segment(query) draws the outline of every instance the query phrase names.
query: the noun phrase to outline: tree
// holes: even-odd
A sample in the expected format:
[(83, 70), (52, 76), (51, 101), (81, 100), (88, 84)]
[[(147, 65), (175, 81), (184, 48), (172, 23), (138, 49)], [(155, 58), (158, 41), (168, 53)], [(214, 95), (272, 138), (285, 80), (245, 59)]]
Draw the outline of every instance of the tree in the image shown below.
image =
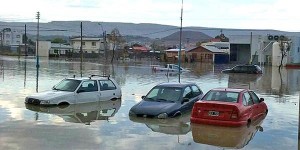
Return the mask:
[(66, 43), (66, 40), (65, 40), (61, 38), (55, 38), (50, 42), (55, 43)]
[(215, 39), (220, 39), (221, 42), (229, 42), (229, 38), (227, 38), (222, 32), (221, 34), (216, 36)]
[(286, 37), (282, 36), (278, 42), (279, 42), (279, 46), (281, 51), (281, 61), (279, 66), (279, 70), (283, 65), (283, 61), (284, 59), (287, 55), (288, 51), (290, 51), (291, 44), (291, 40)]
[(112, 56), (111, 63), (113, 63), (115, 52), (116, 46), (119, 45), (119, 44), (124, 42), (124, 41), (118, 29), (116, 28), (114, 28), (111, 32), (110, 36), (109, 34), (108, 37), (109, 41), (111, 41), (113, 45)]

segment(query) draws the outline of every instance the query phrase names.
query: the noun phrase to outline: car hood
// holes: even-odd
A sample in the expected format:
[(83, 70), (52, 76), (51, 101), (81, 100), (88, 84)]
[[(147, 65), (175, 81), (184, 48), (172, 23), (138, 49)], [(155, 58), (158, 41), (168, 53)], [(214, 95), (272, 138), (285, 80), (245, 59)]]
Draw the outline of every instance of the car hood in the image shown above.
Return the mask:
[(70, 94), (73, 94), (73, 92), (62, 91), (52, 90), (50, 91), (46, 91), (38, 93), (36, 93), (27, 97), (28, 98), (34, 98), (42, 100), (47, 100), (56, 99), (60, 97), (72, 95)]
[(179, 109), (180, 106), (179, 105), (181, 104), (169, 102), (165, 102), (149, 101), (144, 101), (144, 100), (132, 107), (130, 111), (131, 111), (136, 114), (139, 114), (144, 115), (142, 114), (149, 115), (154, 115), (154, 116), (158, 115), (162, 113), (166, 113), (168, 114)]

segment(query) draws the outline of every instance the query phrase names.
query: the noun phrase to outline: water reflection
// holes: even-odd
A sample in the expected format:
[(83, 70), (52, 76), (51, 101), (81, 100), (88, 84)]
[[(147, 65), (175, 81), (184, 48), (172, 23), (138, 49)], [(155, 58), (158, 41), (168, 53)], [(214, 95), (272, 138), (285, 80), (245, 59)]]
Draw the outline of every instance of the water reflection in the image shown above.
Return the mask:
[(191, 127), (193, 139), (196, 143), (206, 144), (225, 148), (235, 148), (239, 149), (245, 147), (254, 137), (257, 131), (263, 132), (263, 127), (261, 127), (261, 125), (265, 117), (265, 116), (266, 115), (262, 116), (254, 122), (248, 127), (247, 126), (235, 127), (230, 127), (216, 126), (200, 124), (191, 124)]
[(242, 74), (237, 74), (231, 73), (227, 75), (229, 76), (228, 80), (228, 87), (231, 88), (241, 88), (250, 89), (254, 89), (256, 88), (258, 83), (261, 78), (262, 75), (252, 74), (246, 74), (248, 75)]
[[(26, 109), (40, 113), (54, 114), (62, 118), (63, 118), (64, 121), (68, 122), (79, 123), (83, 123), (87, 125), (90, 125), (90, 123), (95, 121), (96, 120), (107, 120), (111, 117), (112, 117), (117, 113), (120, 108), (121, 104), (121, 100), (119, 99), (115, 101), (102, 101), (90, 103), (80, 104), (76, 104), (63, 106), (49, 107), (42, 107), (42, 106), (26, 104)], [(38, 118), (35, 119), (38, 120)]]
[(190, 123), (189, 125), (190, 117), (190, 112), (189, 112), (175, 118), (162, 119), (146, 118), (133, 116), (129, 116), (129, 117), (131, 121), (144, 124), (154, 132), (165, 133), (163, 134), (179, 135), (183, 135), (187, 134), (190, 130)]
[[(93, 74), (114, 74), (116, 80), (122, 88), (122, 105), (115, 114), (110, 117), (103, 118), (104, 120), (109, 119), (109, 121), (94, 121), (97, 119), (91, 119), (91, 125), (87, 126), (79, 123), (70, 123), (66, 121), (81, 122), (90, 122), (75, 115), (75, 106), (73, 113), (56, 113), (51, 109), (42, 111), (40, 110), (32, 111), (25, 108), (24, 103), (24, 98), (29, 95), (36, 93), (36, 62), (34, 58), (28, 56), (25, 60), (21, 59), (19, 64), (17, 58), (12, 57), (0, 56), (0, 134), (0, 140), (8, 141), (0, 144), (0, 149), (22, 149), (53, 149), (53, 145), (57, 145), (56, 149), (100, 149), (145, 149), (220, 149), (219, 147), (203, 144), (195, 143), (192, 134), (197, 133), (208, 133), (207, 129), (214, 132), (213, 128), (205, 127), (201, 128), (201, 132), (193, 130), (193, 124), (188, 129), (189, 122), (188, 118), (180, 124), (180, 120), (163, 123), (152, 123), (147, 121), (136, 123), (128, 117), (128, 111), (135, 104), (141, 100), (140, 97), (145, 94), (154, 86), (162, 82), (172, 81), (177, 82), (179, 77), (170, 75), (168, 79), (165, 74), (158, 74), (152, 72), (149, 62), (130, 62), (110, 64), (101, 64), (88, 62), (84, 62), (82, 70), (80, 70), (80, 61), (46, 60), (41, 57), (38, 80), (38, 91), (50, 90), (54, 83), (57, 83), (64, 78), (73, 76), (80, 77), (81, 71), (84, 77)], [(268, 115), (264, 120), (262, 125), (264, 128), (264, 133), (257, 133), (244, 149), (297, 149), (298, 140), (297, 139), (300, 131), (299, 124), (299, 106), (300, 70), (287, 70), (283, 69), (281, 72), (282, 81), (280, 79), (278, 68), (265, 66), (263, 75), (259, 77), (237, 76), (219, 73), (221, 70), (230, 66), (223, 65), (203, 64), (188, 64), (184, 63), (182, 67), (191, 68), (191, 72), (185, 74), (181, 74), (182, 81), (193, 82), (197, 83), (205, 93), (212, 88), (240, 85), (247, 86), (254, 90), (260, 97), (264, 97), (269, 109)], [(229, 134), (221, 136), (227, 137), (232, 133), (227, 130), (223, 131), (217, 127), (218, 131)], [(184, 145), (177, 143), (179, 135), (181, 143), (187, 143)], [(93, 110), (82, 113), (85, 116)], [(281, 91), (279, 90), (282, 82), (282, 86)], [(97, 111), (100, 113), (101, 107)], [(239, 136), (244, 136), (241, 132)], [(55, 108), (65, 110), (61, 108)]]

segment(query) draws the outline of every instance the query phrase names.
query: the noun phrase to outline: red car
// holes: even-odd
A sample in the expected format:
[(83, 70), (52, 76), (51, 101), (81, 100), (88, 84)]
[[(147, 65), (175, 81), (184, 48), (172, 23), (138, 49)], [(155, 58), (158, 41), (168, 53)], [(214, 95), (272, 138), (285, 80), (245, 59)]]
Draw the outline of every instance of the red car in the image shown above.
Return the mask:
[(217, 88), (209, 91), (205, 95), (202, 99), (194, 104), (191, 116), (191, 123), (199, 123), (226, 126), (235, 126), (250, 125), (252, 121), (258, 118), (262, 115), (267, 114), (268, 110), (267, 106), (264, 102), (264, 98), (259, 98), (253, 91), (246, 89)]

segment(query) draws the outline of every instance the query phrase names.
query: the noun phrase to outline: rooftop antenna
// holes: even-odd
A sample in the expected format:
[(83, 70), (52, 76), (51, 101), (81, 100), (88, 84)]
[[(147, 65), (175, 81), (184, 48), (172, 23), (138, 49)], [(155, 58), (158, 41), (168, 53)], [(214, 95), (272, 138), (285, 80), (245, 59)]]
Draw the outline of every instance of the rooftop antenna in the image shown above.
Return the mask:
[(180, 27), (180, 41), (178, 55), (178, 73), (179, 71), (178, 81), (180, 84), (180, 80), (181, 68), (181, 56), (180, 58), (181, 54), (182, 42), (182, 23), (183, 9), (183, 0), (182, 0), (181, 9), (181, 13), (180, 22), (181, 20)]

